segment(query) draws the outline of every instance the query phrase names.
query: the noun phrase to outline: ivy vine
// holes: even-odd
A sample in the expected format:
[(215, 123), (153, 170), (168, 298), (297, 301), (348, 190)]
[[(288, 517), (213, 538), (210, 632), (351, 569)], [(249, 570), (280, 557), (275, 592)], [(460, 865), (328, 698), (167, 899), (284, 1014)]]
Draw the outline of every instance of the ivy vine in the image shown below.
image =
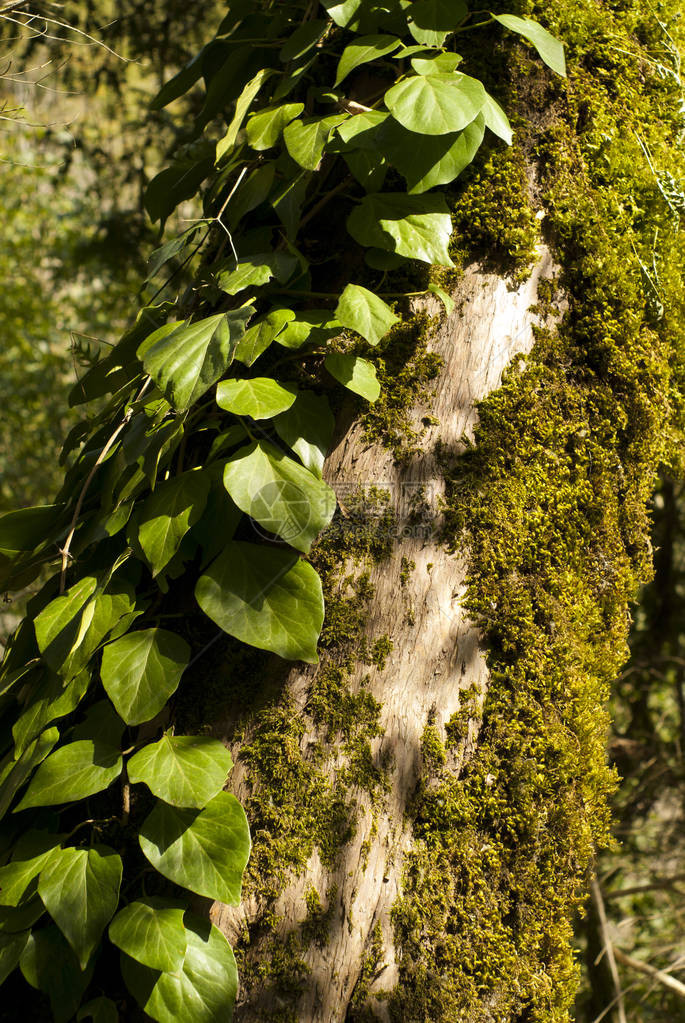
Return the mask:
[[(336, 512), (335, 494), (321, 476), (335, 425), (327, 394), (336, 383), (372, 403), (380, 390), (373, 363), (357, 354), (359, 339), (375, 347), (399, 319), (383, 281), (406, 260), (450, 267), (451, 214), (443, 192), (474, 158), (488, 129), (508, 144), (513, 136), (506, 115), (477, 79), (462, 71), (458, 35), (496, 21), (529, 42), (553, 71), (565, 74), (563, 46), (528, 18), (470, 10), (462, 0), (342, 0), (267, 2), (234, 0), (215, 38), (162, 89), (153, 104), (160, 109), (204, 81), (204, 100), (187, 142), (147, 188), (146, 209), (162, 225), (179, 203), (203, 190), (206, 219), (165, 243), (150, 259), (150, 280), (176, 267), (108, 356), (92, 364), (70, 396), (87, 414), (63, 445), (64, 484), (54, 504), (0, 516), (0, 578), (5, 592), (40, 584), (8, 646), (0, 672), (1, 741), (0, 983), (18, 967), (28, 983), (48, 995), (55, 1020), (115, 1021), (124, 989), (111, 965), (118, 952), (123, 983), (149, 1017), (161, 1022), (230, 1019), (238, 985), (234, 954), (223, 933), (189, 909), (192, 894), (237, 905), (251, 846), (244, 808), (224, 787), (233, 763), (222, 742), (207, 736), (175, 735), (170, 702), (187, 672), (208, 650), (186, 624), (198, 607), (222, 634), (290, 660), (315, 663), (324, 610), (321, 582), (305, 555)], [(336, 251), (308, 254), (306, 226), (313, 221), (330, 225), (331, 245), (346, 231), (364, 282), (318, 291), (319, 281), (336, 280)], [(438, 286), (427, 285), (448, 307), (451, 299)], [(217, 139), (217, 126), (227, 111), (227, 131)]]

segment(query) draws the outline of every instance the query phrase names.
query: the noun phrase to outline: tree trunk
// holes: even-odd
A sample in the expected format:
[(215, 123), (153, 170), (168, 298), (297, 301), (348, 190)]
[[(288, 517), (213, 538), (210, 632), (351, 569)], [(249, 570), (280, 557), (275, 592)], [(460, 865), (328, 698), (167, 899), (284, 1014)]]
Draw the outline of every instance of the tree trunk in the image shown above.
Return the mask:
[[(437, 299), (414, 310), (432, 316), (427, 348), (442, 361), (432, 396), (410, 409), (418, 431), (428, 414), (436, 421), (421, 434), (420, 450), (399, 466), (386, 446), (366, 440), (363, 422), (342, 427), (324, 474), (337, 493), (344, 515), (321, 547), (344, 552), (346, 542), (353, 548), (361, 516), (373, 536), (373, 551), (348, 555), (336, 575), (334, 600), (349, 601), (363, 572), (367, 599), (351, 657), (344, 639), (333, 639), (318, 668), (290, 672), (266, 706), (242, 723), (246, 738), (235, 744), (235, 721), (222, 733), (235, 750), (232, 789), (252, 810), (255, 845), (252, 873), (245, 900), (237, 911), (217, 904), (212, 916), (233, 942), (244, 941), (244, 986), (236, 1014), (236, 1020), (294, 1019), (315, 1023), (391, 1018), (387, 995), (399, 984), (401, 971), (393, 931), (392, 909), (401, 896), (406, 858), (416, 843), (411, 818), (418, 786), (437, 784), (436, 769), (444, 769), (457, 780), (475, 749), (489, 677), (482, 638), (462, 606), (467, 577), (466, 552), (446, 550), (444, 458), (462, 452), (473, 436), (477, 404), (499, 385), (504, 371), (516, 355), (526, 355), (533, 345), (539, 280), (553, 276), (554, 266), (549, 250), (542, 249), (530, 280), (513, 291), (502, 277), (471, 265), (453, 294), (456, 309), (441, 323)], [(342, 848), (323, 851), (311, 835), (287, 834), (288, 823), (312, 819), (319, 786), (345, 801)], [(283, 725), (283, 757), (299, 761), (286, 786), (270, 794), (263, 764), (254, 748), (277, 720)], [(266, 847), (299, 842), (304, 846), (275, 900), (269, 878), (258, 875), (270, 858)], [(378, 707), (367, 727), (354, 718), (363, 703)], [(461, 734), (445, 753), (447, 733), (461, 715)], [(273, 813), (268, 827), (253, 815), (263, 813), (265, 800)], [(482, 1019), (499, 1019), (496, 997)], [(352, 720), (339, 720), (343, 703)], [(307, 783), (315, 772), (318, 786)]]

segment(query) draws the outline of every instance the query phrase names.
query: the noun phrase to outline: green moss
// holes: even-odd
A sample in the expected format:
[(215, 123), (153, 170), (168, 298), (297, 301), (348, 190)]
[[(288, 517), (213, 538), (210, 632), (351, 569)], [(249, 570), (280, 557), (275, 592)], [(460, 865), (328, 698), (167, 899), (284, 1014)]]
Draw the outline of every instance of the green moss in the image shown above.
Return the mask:
[(434, 724), (428, 723), (424, 729), (421, 740), (421, 752), (427, 769), (433, 771), (438, 771), (444, 767), (446, 758), (445, 753), (445, 748), (440, 734)]
[[(606, 763), (607, 697), (627, 654), (628, 604), (651, 571), (647, 503), (660, 460), (676, 461), (682, 430), (683, 367), (685, 351), (682, 234), (651, 173), (635, 134), (649, 147), (654, 164), (683, 180), (685, 159), (674, 143), (683, 130), (681, 86), (655, 59), (668, 62), (668, 41), (650, 8), (634, 0), (607, 5), (591, 0), (521, 2), (519, 11), (548, 23), (568, 43), (570, 79), (564, 87), (539, 70), (523, 43), (503, 81), (517, 81), (517, 93), (504, 99), (518, 104), (519, 149), (492, 154), (474, 173), (455, 210), (463, 258), (506, 251), (519, 269), (531, 255), (535, 236), (522, 152), (538, 164), (537, 191), (546, 204), (542, 229), (564, 271), (540, 288), (540, 308), (553, 309), (563, 291), (569, 306), (558, 330), (539, 330), (533, 354), (512, 366), (500, 389), (481, 403), (475, 444), (462, 459), (441, 451), (448, 486), (446, 543), (470, 551), (469, 611), (481, 630), (489, 653), (490, 683), (482, 714), (478, 692), (469, 692), (446, 728), (446, 748), (457, 751), (467, 738), (470, 719), (481, 724), (476, 748), (459, 775), (430, 752), (410, 812), (414, 841), (404, 865), (404, 886), (392, 913), (401, 978), (389, 1001), (395, 1023), (489, 1023), (494, 1018), (520, 1023), (567, 1023), (577, 983), (570, 919), (584, 893), (595, 850), (611, 841), (607, 802), (616, 780)], [(658, 266), (660, 314), (647, 287), (640, 263)], [(430, 722), (422, 744), (431, 751), (442, 739)], [(662, 21), (679, 12), (671, 0), (658, 8)]]
[(409, 559), (403, 556), (401, 560), (400, 582), (401, 586), (405, 587), (412, 573), (415, 569), (416, 565), (413, 559)]

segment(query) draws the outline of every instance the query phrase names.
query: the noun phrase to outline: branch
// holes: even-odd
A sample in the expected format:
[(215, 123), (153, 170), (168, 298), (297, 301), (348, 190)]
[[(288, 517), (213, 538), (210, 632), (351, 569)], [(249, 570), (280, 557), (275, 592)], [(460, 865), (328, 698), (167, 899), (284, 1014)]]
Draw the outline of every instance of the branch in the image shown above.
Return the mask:
[(648, 976), (670, 990), (678, 994), (681, 998), (685, 998), (685, 984), (684, 984), (669, 974), (654, 967), (623, 952), (617, 947), (613, 949), (616, 960), (629, 967)]
[(618, 1023), (627, 1023), (622, 989), (614, 952), (614, 947), (609, 932), (603, 897), (598, 882), (594, 879), (591, 886), (592, 898), (600, 925), (600, 930), (608, 967), (615, 993), (614, 1001), (616, 1009)]

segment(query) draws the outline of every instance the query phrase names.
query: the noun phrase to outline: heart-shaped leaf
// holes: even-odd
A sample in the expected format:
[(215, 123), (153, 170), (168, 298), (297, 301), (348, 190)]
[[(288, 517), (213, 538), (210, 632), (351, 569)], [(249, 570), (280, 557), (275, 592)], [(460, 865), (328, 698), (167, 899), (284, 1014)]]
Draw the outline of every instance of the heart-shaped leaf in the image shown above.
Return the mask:
[(48, 995), (53, 1015), (54, 1023), (65, 1023), (73, 1017), (80, 1003), (83, 994), (89, 984), (92, 973), (92, 964), (84, 971), (80, 970), (76, 957), (57, 927), (51, 926), (32, 932), (20, 959), (20, 966), (23, 976), (30, 985)]
[(285, 127), (293, 120), (301, 114), (304, 109), (304, 103), (290, 103), (274, 107), (268, 107), (254, 114), (247, 122), (246, 131), (249, 145), (256, 151), (266, 150), (276, 145)]
[(362, 245), (389, 250), (408, 259), (417, 259), (428, 263), (449, 266), (453, 265), (448, 249), (452, 231), (452, 221), (443, 195), (410, 196), (399, 193), (380, 193), (365, 196), (348, 218), (347, 226), (352, 237)]
[(128, 725), (138, 725), (156, 716), (176, 689), (190, 658), (190, 648), (182, 638), (167, 630), (154, 628), (132, 632), (105, 646), (102, 657), (101, 676), (104, 688), (119, 714)]
[(76, 953), (81, 969), (85, 968), (100, 940), (102, 933), (116, 910), (123, 869), (121, 858), (112, 849), (105, 846), (94, 846), (88, 849), (69, 848), (56, 850), (40, 874), (38, 892), (46, 908)]
[(223, 409), (237, 415), (248, 416), (256, 420), (269, 419), (290, 408), (296, 399), (296, 389), (291, 385), (283, 386), (273, 379), (264, 377), (256, 377), (248, 379), (234, 379), (220, 382), (217, 388), (217, 404)]
[(321, 479), (325, 457), (329, 450), (335, 426), (335, 421), (327, 399), (310, 391), (301, 391), (290, 409), (277, 417), (274, 421), (274, 426), (279, 436), (297, 455), (304, 466)]
[(316, 647), (323, 622), (324, 606), (320, 579), (314, 569), (291, 552), (239, 542), (231, 542), (197, 583), (196, 598), (203, 611), (227, 633), (252, 646), (273, 652), (286, 659), (316, 663), (318, 659)]
[(158, 485), (152, 495), (142, 504), (136, 520), (137, 539), (150, 566), (153, 576), (157, 576), (176, 553), (184, 537), (193, 524), (199, 520), (206, 504), (210, 483), (208, 475), (200, 471), (188, 471)]
[(221, 792), (201, 810), (177, 809), (159, 801), (142, 824), (139, 840), (142, 851), (151, 864), (168, 879), (200, 895), (236, 906), (240, 901), (242, 877), (251, 849), (249, 829), (245, 812), (236, 798), (231, 793)]
[(372, 402), (376, 401), (380, 394), (380, 387), (373, 364), (357, 356), (349, 354), (331, 353), (324, 361), (324, 365), (331, 375), (348, 389)]
[(407, 130), (392, 119), (388, 120), (378, 132), (378, 146), (386, 157), (406, 179), (410, 194), (418, 194), (440, 185), (452, 183), (473, 160), (483, 140), (485, 124), (484, 115), (480, 114), (463, 131), (452, 134), (433, 136), (421, 136)]
[(454, 133), (462, 130), (473, 121), (485, 104), (486, 93), (482, 83), (476, 79), (456, 73), (413, 76), (400, 81), (385, 94), (385, 103), (395, 119), (407, 129), (422, 135), (437, 135)]
[(36, 772), (24, 796), (14, 812), (34, 806), (49, 806), (79, 800), (106, 789), (121, 774), (122, 760), (118, 749), (112, 745), (87, 739), (70, 743), (58, 749), (44, 760)]
[(153, 897), (148, 897), (131, 903), (117, 913), (110, 925), (108, 932), (110, 940), (127, 955), (141, 964), (154, 970), (176, 972), (182, 965), (187, 945), (187, 933), (183, 923), (184, 910), (166, 900)]
[(353, 43), (347, 46), (343, 52), (338, 66), (335, 85), (339, 84), (356, 68), (366, 63), (377, 60), (399, 48), (401, 44), (399, 39), (392, 36), (379, 34), (360, 37)]
[(166, 733), (158, 742), (147, 745), (130, 759), (127, 766), (129, 780), (133, 783), (145, 783), (155, 795), (169, 804), (180, 807), (202, 808), (223, 789), (227, 777), (233, 766), (231, 755), (220, 741), (207, 736), (175, 736)]
[(372, 292), (358, 285), (348, 284), (342, 293), (336, 309), (336, 317), (342, 325), (359, 334), (372, 345), (377, 345), (399, 319), (386, 304)]

